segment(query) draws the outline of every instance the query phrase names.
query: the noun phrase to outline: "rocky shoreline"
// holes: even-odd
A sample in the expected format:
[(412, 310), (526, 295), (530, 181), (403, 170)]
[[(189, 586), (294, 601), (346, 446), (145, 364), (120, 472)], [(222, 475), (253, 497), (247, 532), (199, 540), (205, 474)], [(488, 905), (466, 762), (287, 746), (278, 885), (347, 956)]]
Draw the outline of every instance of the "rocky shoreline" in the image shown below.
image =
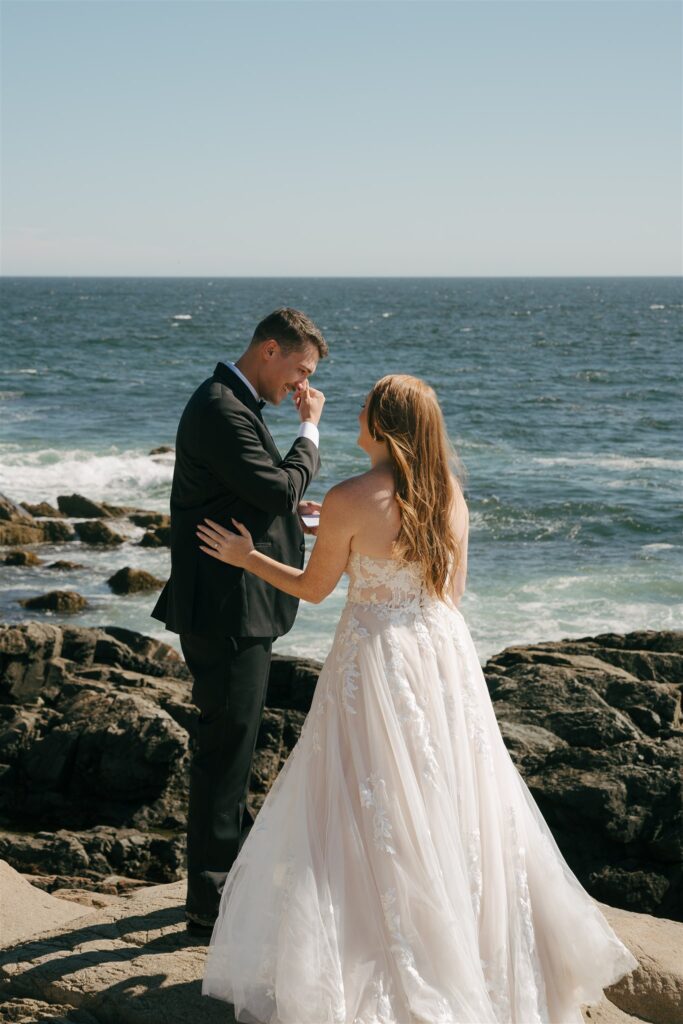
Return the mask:
[[(157, 640), (126, 629), (74, 627), (32, 622), (0, 627), (0, 857), (47, 891), (86, 890), (119, 895), (149, 883), (169, 883), (182, 878), (188, 766), (195, 718), (189, 674), (177, 651)], [(573, 870), (594, 897), (631, 911), (678, 919), (682, 905), (680, 768), (683, 752), (681, 693), (683, 685), (683, 633), (642, 631), (509, 648), (487, 662), (485, 673), (504, 739)], [(320, 666), (311, 660), (274, 657), (249, 798), (256, 811), (298, 737), (313, 694)]]

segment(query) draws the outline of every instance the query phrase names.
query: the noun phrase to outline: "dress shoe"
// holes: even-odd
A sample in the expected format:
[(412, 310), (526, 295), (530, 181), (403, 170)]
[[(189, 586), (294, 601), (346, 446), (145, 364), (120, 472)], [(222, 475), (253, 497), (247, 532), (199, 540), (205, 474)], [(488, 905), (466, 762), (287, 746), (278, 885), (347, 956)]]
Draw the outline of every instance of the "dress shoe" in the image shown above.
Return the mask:
[(191, 935), (199, 937), (203, 936), (210, 937), (213, 931), (215, 921), (186, 913), (186, 930)]

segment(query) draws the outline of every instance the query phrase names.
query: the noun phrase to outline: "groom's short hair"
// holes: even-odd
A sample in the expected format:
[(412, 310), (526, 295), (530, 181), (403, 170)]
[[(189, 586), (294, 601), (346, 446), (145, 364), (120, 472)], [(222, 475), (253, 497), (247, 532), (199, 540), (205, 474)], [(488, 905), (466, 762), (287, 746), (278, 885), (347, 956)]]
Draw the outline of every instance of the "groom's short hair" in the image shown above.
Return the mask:
[(303, 348), (307, 345), (311, 345), (317, 349), (319, 357), (324, 359), (328, 354), (328, 346), (321, 332), (309, 317), (294, 308), (283, 307), (276, 310), (263, 319), (257, 326), (250, 345), (256, 345), (270, 339), (276, 340), (283, 350), (288, 353), (296, 349)]

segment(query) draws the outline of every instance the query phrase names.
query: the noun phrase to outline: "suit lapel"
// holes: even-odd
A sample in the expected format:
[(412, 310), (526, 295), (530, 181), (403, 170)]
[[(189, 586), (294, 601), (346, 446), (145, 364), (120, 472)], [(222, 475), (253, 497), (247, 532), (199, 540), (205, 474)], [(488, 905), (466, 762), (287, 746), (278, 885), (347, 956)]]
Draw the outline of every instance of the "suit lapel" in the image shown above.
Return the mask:
[(264, 446), (274, 458), (279, 461), (282, 457), (263, 418), (259, 403), (245, 383), (224, 363), (219, 362), (214, 371), (214, 377), (232, 390), (238, 400), (244, 405), (257, 417), (263, 428), (264, 438)]

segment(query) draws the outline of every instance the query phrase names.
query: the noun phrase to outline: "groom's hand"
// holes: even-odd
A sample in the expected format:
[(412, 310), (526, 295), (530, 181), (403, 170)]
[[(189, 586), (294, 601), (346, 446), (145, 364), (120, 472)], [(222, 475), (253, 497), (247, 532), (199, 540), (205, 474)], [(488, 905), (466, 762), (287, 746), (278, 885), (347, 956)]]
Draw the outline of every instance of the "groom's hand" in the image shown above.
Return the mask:
[(297, 387), (297, 390), (294, 395), (294, 401), (299, 413), (300, 420), (303, 422), (312, 422), (317, 426), (320, 420), (325, 400), (325, 396), (322, 392), (311, 387), (307, 380)]
[[(322, 503), (307, 500), (299, 503), (297, 509), (299, 516), (310, 515), (315, 513), (319, 514), (322, 507)], [(303, 533), (315, 536), (318, 531), (318, 526), (307, 526), (302, 518), (301, 522)]]

